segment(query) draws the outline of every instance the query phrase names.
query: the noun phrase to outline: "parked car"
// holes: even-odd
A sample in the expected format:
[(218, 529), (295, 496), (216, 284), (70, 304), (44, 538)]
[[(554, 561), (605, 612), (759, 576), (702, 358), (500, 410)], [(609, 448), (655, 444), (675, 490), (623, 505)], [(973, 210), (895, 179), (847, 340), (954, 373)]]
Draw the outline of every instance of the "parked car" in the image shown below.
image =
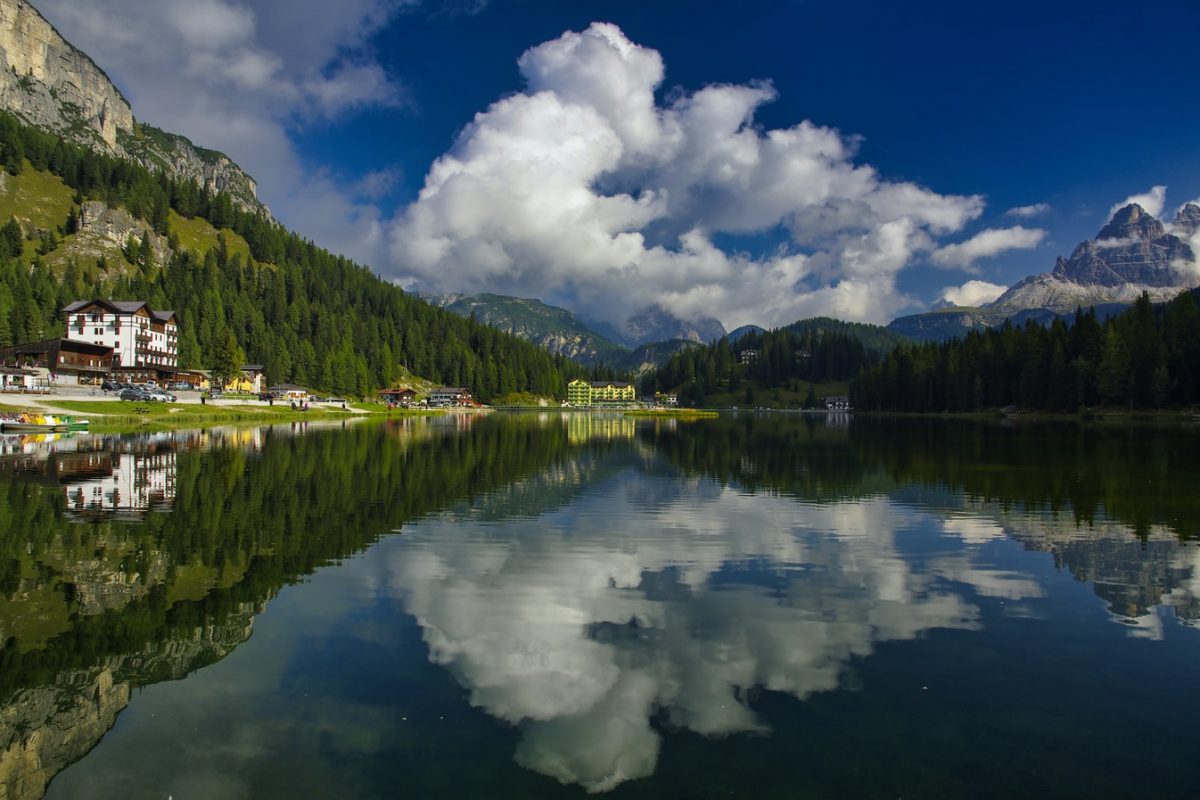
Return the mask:
[(118, 382), (110, 380), (103, 380), (101, 389), (106, 392), (113, 391), (119, 391), (124, 388), (122, 384)]
[(191, 385), (185, 382), (175, 382), (170, 385), (169, 389), (172, 391), (187, 391), (193, 389)]
[(142, 402), (153, 402), (154, 398), (146, 390), (136, 387), (128, 387), (118, 391), (118, 399), (123, 400)]
[(165, 402), (177, 402), (177, 396), (164, 390), (155, 389), (147, 391), (153, 401)]

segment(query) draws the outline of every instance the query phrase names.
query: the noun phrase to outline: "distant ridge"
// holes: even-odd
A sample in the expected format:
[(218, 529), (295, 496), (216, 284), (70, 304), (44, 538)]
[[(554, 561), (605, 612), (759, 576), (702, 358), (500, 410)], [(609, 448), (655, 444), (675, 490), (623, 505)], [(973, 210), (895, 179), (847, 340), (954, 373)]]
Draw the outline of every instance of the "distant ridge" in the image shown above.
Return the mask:
[(756, 333), (760, 334), (767, 331), (760, 326), (752, 324), (747, 324), (739, 327), (728, 333), (727, 337), (730, 343), (736, 342), (749, 333)]
[(474, 316), (479, 322), (493, 326), (534, 343), (556, 354), (563, 355), (583, 365), (591, 365), (603, 362), (611, 365), (619, 361), (629, 353), (629, 349), (612, 341), (590, 329), (568, 310), (546, 304), (538, 300), (484, 293), (476, 295), (461, 295), (453, 294), (428, 296), (431, 302), (463, 317)]

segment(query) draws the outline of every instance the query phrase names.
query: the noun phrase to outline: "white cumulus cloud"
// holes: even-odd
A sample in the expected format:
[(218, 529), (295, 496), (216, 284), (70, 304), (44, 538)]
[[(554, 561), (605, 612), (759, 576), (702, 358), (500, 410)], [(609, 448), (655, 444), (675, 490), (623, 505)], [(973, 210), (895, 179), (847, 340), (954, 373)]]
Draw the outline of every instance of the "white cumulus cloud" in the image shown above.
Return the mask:
[(1005, 216), (1010, 216), (1025, 219), (1031, 218), (1043, 215), (1049, 212), (1051, 207), (1048, 203), (1043, 202), (1034, 204), (1016, 207), (1010, 209), (1005, 212)]
[(1007, 290), (1006, 286), (979, 280), (971, 280), (960, 286), (944, 288), (939, 296), (940, 300), (953, 306), (970, 307), (980, 306), (995, 300)]
[[(895, 290), (895, 275), (917, 255), (934, 249), (934, 237), (958, 231), (982, 212), (982, 198), (941, 194), (911, 183), (887, 181), (871, 167), (854, 163), (855, 142), (837, 131), (805, 121), (789, 128), (765, 130), (755, 122), (755, 111), (776, 96), (771, 84), (710, 85), (660, 105), (654, 97), (666, 74), (661, 54), (630, 41), (616, 25), (599, 23), (529, 49), (518, 61), (527, 89), (498, 101), (474, 118), (451, 149), (431, 166), (418, 199), (400, 214), (391, 230), (392, 275), (408, 286), (429, 290), (484, 291), (530, 296), (618, 321), (654, 302), (680, 317), (716, 316), (729, 327), (751, 322), (775, 326), (817, 313), (882, 322), (908, 301)], [(773, 243), (752, 254), (721, 245), (722, 234), (769, 238)]]
[(1146, 192), (1130, 196), (1110, 208), (1109, 213), (1110, 218), (1118, 210), (1130, 204), (1139, 204), (1150, 216), (1160, 217), (1165, 204), (1166, 190), (1166, 185), (1156, 185)]
[(1021, 249), (1031, 249), (1039, 245), (1047, 233), (1041, 229), (1028, 229), (1018, 225), (1010, 228), (984, 230), (964, 242), (948, 245), (938, 249), (931, 255), (931, 261), (938, 266), (957, 268), (969, 268), (976, 260), (995, 256), (1007, 251)]

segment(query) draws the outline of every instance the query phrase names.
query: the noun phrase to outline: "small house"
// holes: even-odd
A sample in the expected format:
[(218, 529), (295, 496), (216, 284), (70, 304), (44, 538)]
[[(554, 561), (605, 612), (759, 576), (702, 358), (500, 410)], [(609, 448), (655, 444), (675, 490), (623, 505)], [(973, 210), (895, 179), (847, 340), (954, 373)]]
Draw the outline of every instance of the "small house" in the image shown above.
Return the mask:
[(415, 402), (417, 394), (413, 389), (405, 387), (400, 387), (381, 391), (379, 395), (381, 402), (388, 403), (394, 405), (408, 406)]
[(35, 381), (37, 374), (35, 370), (18, 367), (0, 366), (0, 391), (12, 392), (17, 391), (32, 391), (35, 387)]
[(464, 406), (471, 405), (473, 401), (470, 393), (467, 389), (460, 387), (439, 387), (432, 390), (429, 395), (428, 402), (430, 406)]
[(828, 411), (847, 411), (851, 410), (849, 398), (844, 396), (827, 396), (825, 399), (825, 406)]
[(240, 372), (229, 378), (224, 387), (224, 391), (230, 392), (252, 394), (262, 394), (265, 372), (264, 366), (260, 364), (249, 364), (241, 367)]
[(278, 399), (287, 401), (306, 402), (309, 398), (309, 394), (306, 389), (297, 385), (288, 383), (271, 386), (268, 390), (271, 395)]

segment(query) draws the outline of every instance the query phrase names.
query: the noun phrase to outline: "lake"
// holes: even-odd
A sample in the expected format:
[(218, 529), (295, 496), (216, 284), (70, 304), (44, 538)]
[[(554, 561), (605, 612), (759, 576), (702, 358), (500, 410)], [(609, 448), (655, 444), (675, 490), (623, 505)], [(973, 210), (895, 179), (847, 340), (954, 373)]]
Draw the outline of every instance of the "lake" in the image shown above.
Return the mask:
[(1200, 438), (1194, 428), (741, 413), (692, 422), (577, 413), (502, 413), (316, 427), (299, 425), (122, 436), (2, 437), (0, 444), (0, 798), (580, 798), (828, 798), (1195, 797), (1200, 790), (1193, 734), (1200, 715), (1200, 548)]

